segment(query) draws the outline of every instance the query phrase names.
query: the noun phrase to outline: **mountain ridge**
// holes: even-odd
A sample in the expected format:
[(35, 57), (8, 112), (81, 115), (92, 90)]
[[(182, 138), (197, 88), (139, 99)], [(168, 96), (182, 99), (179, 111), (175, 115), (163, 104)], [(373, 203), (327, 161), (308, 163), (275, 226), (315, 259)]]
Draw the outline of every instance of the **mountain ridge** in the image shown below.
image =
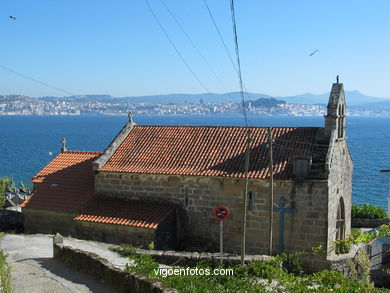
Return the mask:
[[(218, 103), (231, 101), (232, 102), (241, 102), (241, 96), (240, 92), (230, 92), (221, 94), (214, 93), (192, 94), (178, 94), (178, 93), (159, 95), (137, 96), (114, 97), (110, 95), (104, 94), (84, 95), (68, 97), (39, 97), (39, 99), (47, 101), (65, 101), (88, 102), (115, 103), (131, 103), (161, 104), (178, 103), (190, 103), (199, 102)], [(328, 104), (329, 93), (317, 94), (307, 93), (291, 96), (272, 96), (267, 94), (249, 93), (245, 93), (246, 101), (254, 101), (260, 99), (275, 99), (284, 101), (288, 103), (297, 104), (315, 105), (318, 104)], [(369, 104), (370, 105), (383, 102), (390, 102), (390, 98), (376, 97), (366, 95), (356, 90), (346, 91), (345, 90), (348, 106), (360, 106)]]

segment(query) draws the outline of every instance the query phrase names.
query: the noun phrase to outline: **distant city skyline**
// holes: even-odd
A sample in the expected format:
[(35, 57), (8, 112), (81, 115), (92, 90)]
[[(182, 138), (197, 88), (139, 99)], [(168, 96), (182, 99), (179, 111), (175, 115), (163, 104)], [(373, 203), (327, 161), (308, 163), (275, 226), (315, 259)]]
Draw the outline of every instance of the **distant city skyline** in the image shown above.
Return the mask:
[[(92, 94), (108, 94), (114, 96), (140, 96), (178, 93), (231, 92), (239, 90), (237, 76), (214, 27), (203, 1), (153, 0), (148, 1), (173, 43), (204, 86), (203, 88), (179, 58), (154, 19), (144, 0), (128, 1), (78, 1), (74, 0), (62, 1), (16, 1), (4, 0), (0, 5), (0, 34), (1, 46), (0, 65), (47, 84), (77, 95)], [(329, 91), (331, 82), (339, 75), (347, 90), (358, 90), (366, 95), (390, 98), (390, 57), (389, 20), (390, 2), (385, 0), (369, 2), (361, 0), (312, 2), (307, 0), (294, 2), (286, 1), (272, 2), (250, 0), (235, 2), (237, 26), (243, 77), (247, 91), (278, 96), (291, 96), (304, 93), (322, 94)], [(64, 96), (68, 95), (0, 68), (0, 94), (19, 94), (31, 96)], [(229, 1), (206, 0), (214, 17), (231, 55), (235, 61)], [(197, 53), (165, 7), (164, 2), (217, 74), (218, 80)]]

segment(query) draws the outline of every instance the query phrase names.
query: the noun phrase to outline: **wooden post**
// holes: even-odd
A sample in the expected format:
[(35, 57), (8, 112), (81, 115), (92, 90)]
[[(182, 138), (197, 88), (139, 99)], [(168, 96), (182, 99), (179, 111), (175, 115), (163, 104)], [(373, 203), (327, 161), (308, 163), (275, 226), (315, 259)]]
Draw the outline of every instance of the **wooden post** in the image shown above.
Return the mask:
[(220, 221), (220, 262), (222, 266), (223, 263), (223, 221)]
[(243, 216), (242, 233), (241, 254), (241, 265), (245, 264), (244, 263), (246, 251), (246, 231), (247, 209), (247, 205), (248, 183), (248, 173), (249, 167), (250, 145), (251, 139), (250, 137), (251, 133), (249, 128), (247, 128), (247, 133), (246, 150), (245, 171), (245, 188), (243, 200)]
[(268, 128), (268, 138), (269, 158), (269, 175), (270, 183), (269, 181), (270, 187), (269, 191), (270, 193), (270, 217), (269, 238), (269, 255), (272, 255), (273, 237), (273, 224), (274, 208), (273, 210), (274, 203), (274, 199), (273, 178), (273, 141), (272, 128)]

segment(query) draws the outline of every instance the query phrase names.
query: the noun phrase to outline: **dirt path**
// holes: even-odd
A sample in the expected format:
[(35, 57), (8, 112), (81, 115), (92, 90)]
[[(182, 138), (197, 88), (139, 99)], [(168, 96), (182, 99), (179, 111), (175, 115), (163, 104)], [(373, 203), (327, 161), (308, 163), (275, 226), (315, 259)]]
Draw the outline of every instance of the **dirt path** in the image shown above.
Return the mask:
[[(116, 292), (111, 288), (101, 283), (97, 280), (83, 273), (75, 271), (58, 261), (53, 259), (52, 237), (45, 235), (6, 235), (0, 242), (0, 248), (9, 254), (7, 261), (11, 266), (12, 285), (15, 293), (22, 292), (34, 293), (49, 292), (63, 293), (74, 292)], [(65, 241), (64, 245), (77, 245), (78, 240)], [(79, 245), (85, 248), (94, 246), (94, 244), (83, 243), (81, 240)], [(123, 266), (122, 260), (116, 259), (118, 266)], [(105, 250), (98, 247), (95, 252), (99, 251), (103, 252)], [(107, 256), (112, 255), (106, 250)]]

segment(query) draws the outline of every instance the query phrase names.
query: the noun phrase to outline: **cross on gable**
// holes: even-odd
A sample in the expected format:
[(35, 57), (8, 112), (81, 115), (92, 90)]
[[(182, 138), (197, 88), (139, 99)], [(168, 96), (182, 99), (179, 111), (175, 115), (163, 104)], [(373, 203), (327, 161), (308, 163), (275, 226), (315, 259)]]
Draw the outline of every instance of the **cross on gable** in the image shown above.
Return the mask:
[(286, 204), (287, 203), (286, 199), (282, 196), (276, 204), (276, 207), (273, 207), (274, 212), (275, 211), (279, 211), (280, 212), (279, 217), (280, 215), (280, 226), (279, 230), (280, 234), (279, 241), (279, 254), (282, 254), (284, 250), (284, 215), (286, 212), (290, 212), (294, 213), (298, 211), (297, 209), (293, 208), (288, 208)]

